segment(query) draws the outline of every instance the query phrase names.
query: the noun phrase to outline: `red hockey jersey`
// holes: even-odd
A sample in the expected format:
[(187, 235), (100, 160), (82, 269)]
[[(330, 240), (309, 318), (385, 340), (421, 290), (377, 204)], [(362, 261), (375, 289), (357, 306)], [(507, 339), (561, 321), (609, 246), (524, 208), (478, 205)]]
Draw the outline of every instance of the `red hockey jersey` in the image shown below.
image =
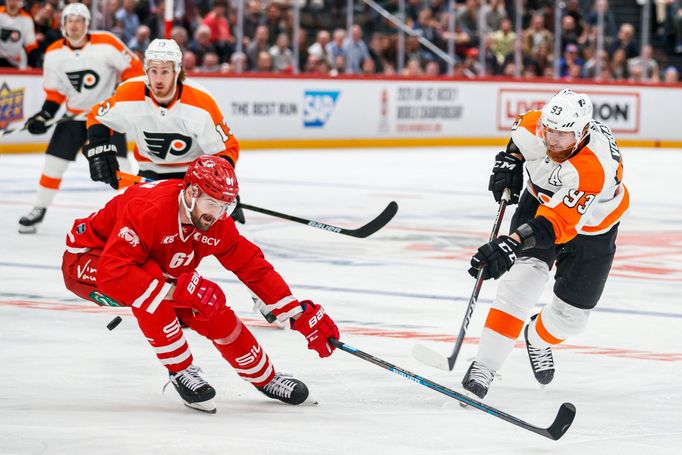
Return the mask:
[[(232, 219), (219, 220), (204, 233), (191, 226), (181, 225), (179, 217), (180, 193), (183, 187), (182, 180), (173, 179), (133, 186), (107, 203), (105, 207), (85, 218), (77, 219), (67, 237), (67, 251), (77, 254), (93, 249), (103, 249), (97, 270), (96, 278), (98, 290), (120, 303), (152, 312), (166, 296), (171, 286), (170, 282), (181, 274), (196, 269), (203, 258), (212, 255), (228, 270), (232, 271), (243, 283), (263, 301), (271, 312), (282, 322), (302, 312), (300, 304), (292, 295), (289, 287), (266, 259), (258, 247), (239, 234)], [(142, 269), (142, 265), (150, 260), (157, 261), (167, 278), (166, 282), (160, 282)]]

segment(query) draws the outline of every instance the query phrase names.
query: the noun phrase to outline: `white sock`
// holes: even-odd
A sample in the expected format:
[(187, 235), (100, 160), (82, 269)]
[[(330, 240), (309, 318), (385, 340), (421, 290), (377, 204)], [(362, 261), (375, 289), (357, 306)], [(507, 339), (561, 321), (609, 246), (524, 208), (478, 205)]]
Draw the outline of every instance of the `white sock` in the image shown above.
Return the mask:
[(45, 155), (45, 161), (41, 177), (41, 182), (45, 176), (45, 178), (57, 180), (56, 188), (52, 187), (48, 187), (39, 182), (36, 198), (35, 206), (40, 207), (49, 207), (51, 204), (59, 188), (63, 176), (70, 163), (70, 161), (51, 155)]

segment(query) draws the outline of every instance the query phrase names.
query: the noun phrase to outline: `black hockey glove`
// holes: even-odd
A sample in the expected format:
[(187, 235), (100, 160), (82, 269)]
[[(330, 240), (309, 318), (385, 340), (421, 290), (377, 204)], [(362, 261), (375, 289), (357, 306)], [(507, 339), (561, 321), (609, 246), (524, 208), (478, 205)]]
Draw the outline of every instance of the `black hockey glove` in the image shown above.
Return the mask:
[(245, 224), (245, 219), (244, 215), (243, 210), (240, 203), (240, 197), (241, 196), (237, 195), (237, 204), (230, 216), (234, 221), (239, 223), (241, 224)]
[(117, 147), (109, 142), (91, 143), (85, 146), (84, 153), (89, 162), (90, 175), (93, 181), (100, 181), (109, 184), (113, 189), (118, 189), (119, 183), (116, 173), (119, 169), (119, 164), (116, 157), (117, 153)]
[(53, 118), (53, 115), (48, 112), (44, 110), (41, 110), (26, 121), (25, 127), (30, 133), (35, 135), (39, 134), (43, 134), (47, 132), (49, 128), (47, 122)]
[(517, 158), (508, 152), (502, 151), (495, 156), (495, 163), (489, 181), (488, 190), (492, 192), (496, 201), (500, 202), (505, 189), (509, 188), (511, 192), (511, 197), (509, 205), (518, 203), (520, 194), (523, 188), (523, 161)]
[(481, 246), (471, 260), (471, 267), (467, 272), (473, 277), (477, 277), (478, 272), (483, 266), (483, 279), (487, 280), (491, 278), (497, 279), (507, 272), (515, 262), (517, 255), (522, 249), (522, 245), (510, 237), (503, 235)]

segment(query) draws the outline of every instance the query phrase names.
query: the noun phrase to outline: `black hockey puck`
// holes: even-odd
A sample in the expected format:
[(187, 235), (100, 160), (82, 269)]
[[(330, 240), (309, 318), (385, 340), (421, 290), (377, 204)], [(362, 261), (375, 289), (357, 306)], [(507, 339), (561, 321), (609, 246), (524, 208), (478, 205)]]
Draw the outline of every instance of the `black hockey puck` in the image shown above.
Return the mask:
[(108, 330), (111, 331), (117, 327), (122, 321), (122, 319), (120, 316), (116, 316), (115, 318), (110, 321), (107, 325)]

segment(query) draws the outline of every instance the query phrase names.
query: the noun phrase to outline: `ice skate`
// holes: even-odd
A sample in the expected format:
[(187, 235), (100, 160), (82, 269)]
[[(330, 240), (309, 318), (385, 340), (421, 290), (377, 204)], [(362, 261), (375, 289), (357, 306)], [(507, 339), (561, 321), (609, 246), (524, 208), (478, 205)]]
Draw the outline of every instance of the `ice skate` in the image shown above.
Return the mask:
[[(528, 339), (528, 331), (530, 324), (529, 322), (524, 329), (524, 336), (531, 367), (536, 380), (542, 385), (548, 385), (553, 379), (555, 370), (553, 357), (551, 348), (536, 348), (531, 345)], [(531, 322), (536, 319), (537, 315), (535, 315), (531, 318)]]
[[(478, 362), (474, 361), (470, 366), (462, 381), (462, 385), (465, 390), (470, 393), (481, 399), (483, 399), (487, 393), (490, 386), (494, 378), (495, 372), (489, 369)], [(466, 404), (460, 402), (461, 407), (466, 407)]]
[(309, 391), (306, 385), (301, 381), (294, 378), (290, 375), (276, 372), (274, 377), (269, 383), (262, 387), (257, 387), (257, 389), (270, 398), (277, 399), (285, 403), (293, 405), (298, 405), (306, 401), (309, 395)]
[(20, 218), (18, 228), (18, 233), (28, 233), (32, 234), (37, 232), (37, 228), (42, 222), (44, 218), (46, 211), (46, 207), (34, 207), (29, 214)]
[(216, 413), (216, 407), (213, 399), (216, 394), (215, 389), (204, 380), (199, 374), (201, 371), (198, 367), (191, 365), (187, 368), (177, 373), (171, 372), (169, 374), (170, 381), (174, 386), (184, 403), (187, 407), (211, 414)]

